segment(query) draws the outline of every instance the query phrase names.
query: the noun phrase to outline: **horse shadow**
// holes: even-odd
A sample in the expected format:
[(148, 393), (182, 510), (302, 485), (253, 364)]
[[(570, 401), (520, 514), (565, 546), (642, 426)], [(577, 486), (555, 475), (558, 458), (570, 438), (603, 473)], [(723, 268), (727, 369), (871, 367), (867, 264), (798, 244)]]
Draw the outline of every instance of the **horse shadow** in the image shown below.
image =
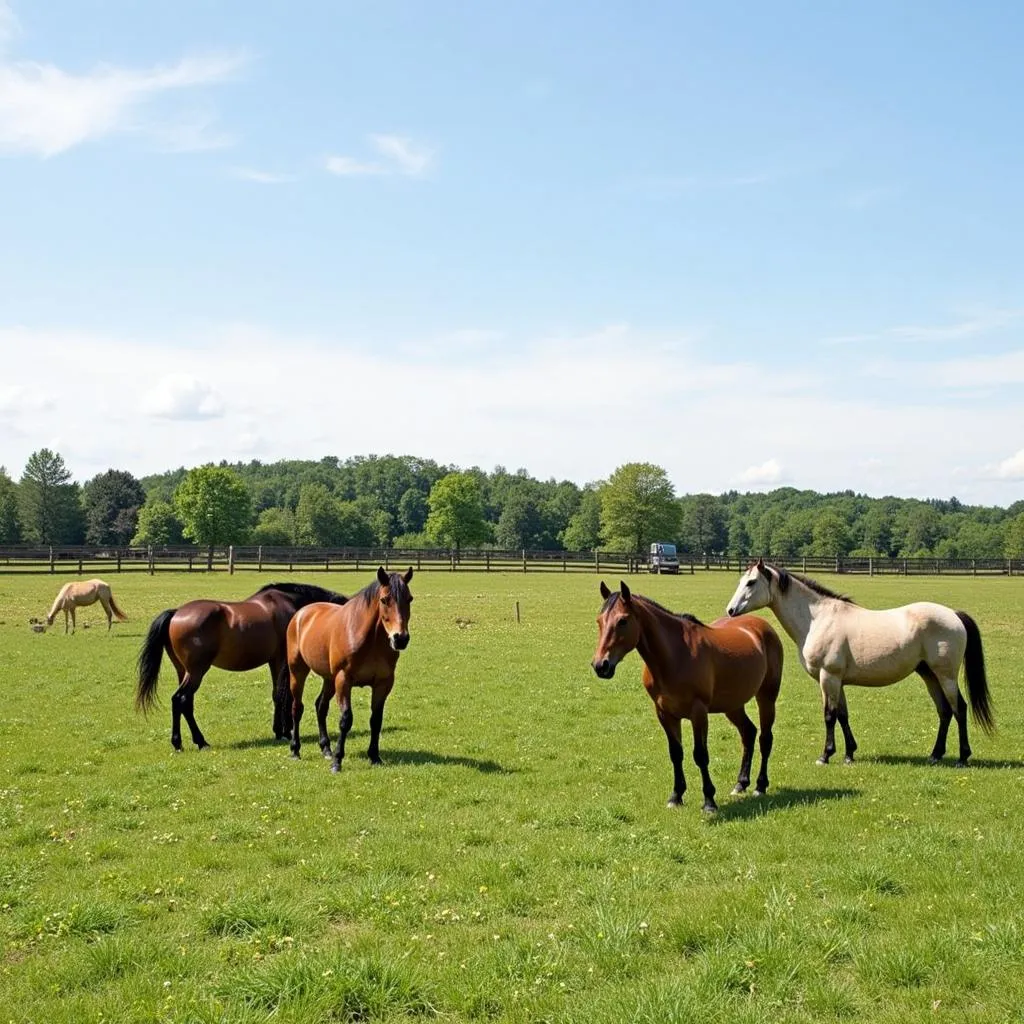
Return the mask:
[(987, 770), (998, 769), (1024, 769), (1024, 760), (1009, 758), (1004, 759), (971, 757), (966, 768), (957, 768), (955, 755), (946, 757), (936, 764), (931, 764), (927, 756), (921, 755), (880, 754), (858, 756), (858, 760), (867, 763), (894, 766), (923, 766), (938, 769), (954, 769), (958, 771), (968, 771), (972, 768)]
[(756, 797), (751, 794), (736, 798), (720, 805), (717, 813), (709, 819), (712, 823), (739, 820), (749, 820), (774, 812), (796, 807), (816, 805), (831, 801), (848, 799), (860, 795), (860, 790), (848, 787), (830, 788), (798, 788), (782, 787), (778, 789), (772, 789), (764, 796)]
[(489, 759), (479, 759), (466, 756), (450, 755), (424, 750), (396, 749), (382, 747), (381, 754), (385, 766), (409, 766), (438, 765), (470, 768), (484, 774), (515, 774), (519, 772), (519, 768), (511, 768)]
[[(290, 739), (290, 735), (280, 739), (270, 736), (238, 740), (225, 745), (228, 749), (245, 750), (278, 747), (287, 748)], [(389, 735), (408, 731), (406, 727), (399, 725), (386, 727), (381, 734), (382, 740)], [(369, 736), (369, 730), (353, 728), (348, 735), (349, 742), (362, 736)], [(303, 731), (303, 742), (317, 744), (318, 736), (314, 731), (308, 738)], [(336, 733), (332, 738), (332, 742), (336, 742)]]

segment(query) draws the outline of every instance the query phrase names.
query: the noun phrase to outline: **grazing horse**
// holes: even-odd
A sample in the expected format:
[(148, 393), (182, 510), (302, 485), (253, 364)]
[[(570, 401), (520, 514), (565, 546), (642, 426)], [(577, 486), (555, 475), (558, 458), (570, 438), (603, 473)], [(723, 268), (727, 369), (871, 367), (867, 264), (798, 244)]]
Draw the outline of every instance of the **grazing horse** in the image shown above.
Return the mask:
[(47, 625), (52, 625), (58, 612), (63, 610), (65, 623), (65, 634), (68, 634), (68, 619), (70, 614), (71, 632), (75, 632), (75, 608), (88, 606), (98, 601), (102, 604), (108, 623), (108, 633), (111, 628), (112, 618), (116, 617), (118, 621), (127, 621), (127, 617), (116, 603), (109, 584), (99, 578), (90, 580), (70, 582), (63, 586), (55, 599), (46, 619)]
[(967, 733), (967, 706), (957, 684), (962, 664), (973, 718), (987, 733), (995, 729), (979, 627), (968, 614), (933, 602), (919, 602), (883, 610), (866, 609), (811, 579), (757, 560), (743, 575), (726, 609), (730, 617), (768, 606), (797, 646), (800, 662), (808, 674), (819, 682), (822, 692), (826, 738), (819, 764), (826, 764), (835, 752), (835, 724), (838, 719), (845, 739), (845, 762), (852, 763), (857, 746), (849, 722), (844, 686), (884, 686), (893, 684), (915, 672), (924, 680), (939, 716), (938, 734), (929, 761), (935, 765), (944, 757), (950, 721), (955, 715), (959, 732), (959, 767), (965, 766), (971, 754)]
[[(405, 574), (389, 573), (380, 566), (375, 580), (340, 607), (314, 603), (298, 611), (287, 628), (287, 660), (292, 701), (292, 757), (300, 757), (300, 729), (304, 683), (311, 671), (323, 679), (322, 691), (315, 701), (321, 750), (325, 758), (332, 758), (332, 772), (339, 772), (344, 757), (346, 738), (352, 726), (351, 688), (369, 685), (371, 692), (370, 739), (368, 753), (371, 764), (380, 765), (379, 740), (385, 703), (393, 687), (399, 653), (408, 647), (412, 597), (408, 585), (414, 572), (411, 566)], [(337, 699), (340, 714), (338, 748), (332, 755), (326, 719), (333, 695)]]
[(705, 812), (716, 812), (715, 789), (708, 770), (708, 714), (723, 713), (739, 731), (742, 744), (741, 766), (733, 795), (743, 793), (748, 788), (757, 729), (743, 707), (753, 697), (759, 706), (761, 763), (754, 793), (759, 796), (768, 790), (768, 763), (773, 743), (773, 725), (783, 669), (783, 648), (780, 638), (765, 619), (755, 616), (716, 619), (709, 627), (690, 614), (676, 615), (648, 598), (633, 594), (623, 581), (615, 594), (602, 582), (599, 589), (604, 602), (597, 620), (599, 636), (592, 667), (601, 679), (611, 679), (619, 662), (635, 647), (644, 663), (642, 679), (667, 738), (675, 782), (667, 806), (680, 806), (686, 787), (682, 766), (681, 718), (690, 719), (694, 738), (693, 759), (701, 771)]
[(194, 718), (194, 695), (211, 666), (231, 671), (249, 671), (267, 663), (271, 671), (274, 712), (273, 733), (278, 740), (286, 736), (290, 728), (289, 702), (286, 691), (286, 628), (298, 608), (315, 601), (343, 605), (347, 597), (317, 586), (288, 582), (268, 584), (242, 601), (195, 600), (160, 613), (152, 622), (138, 658), (138, 680), (135, 701), (136, 710), (147, 713), (155, 703), (161, 660), (165, 650), (177, 673), (179, 687), (171, 697), (172, 715), (171, 743), (176, 751), (182, 748), (180, 721), (183, 714), (198, 749), (208, 745)]

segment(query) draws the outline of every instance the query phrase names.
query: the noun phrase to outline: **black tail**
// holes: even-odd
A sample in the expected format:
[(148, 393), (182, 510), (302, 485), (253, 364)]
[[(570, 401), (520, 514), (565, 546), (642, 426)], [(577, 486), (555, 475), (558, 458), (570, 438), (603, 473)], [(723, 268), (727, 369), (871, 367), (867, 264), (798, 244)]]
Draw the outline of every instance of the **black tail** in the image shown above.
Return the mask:
[(163, 652), (169, 640), (169, 622), (177, 609), (169, 609), (159, 614), (152, 622), (138, 657), (138, 680), (135, 701), (136, 711), (147, 713), (156, 704), (156, 691)]
[(967, 631), (967, 643), (964, 662), (965, 675), (969, 701), (974, 719), (986, 733), (992, 733), (995, 727), (990, 696), (985, 670), (983, 650), (979, 628), (970, 615), (962, 611), (955, 612)]

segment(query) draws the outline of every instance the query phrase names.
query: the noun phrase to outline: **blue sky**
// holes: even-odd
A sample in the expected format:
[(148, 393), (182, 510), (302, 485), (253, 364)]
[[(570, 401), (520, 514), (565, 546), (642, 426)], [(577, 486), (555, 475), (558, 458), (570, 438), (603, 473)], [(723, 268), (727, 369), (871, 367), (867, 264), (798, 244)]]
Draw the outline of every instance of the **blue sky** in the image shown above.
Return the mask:
[(377, 3), (0, 1), (0, 459), (16, 477), (33, 448), (57, 445), (79, 479), (112, 465), (141, 473), (209, 460), (410, 452), (462, 465), (504, 466), (586, 482), (636, 458), (663, 464), (680, 492), (789, 485), (1009, 503), (1024, 495), (1024, 134), (1021, 127), (1023, 9), (996, 3)]

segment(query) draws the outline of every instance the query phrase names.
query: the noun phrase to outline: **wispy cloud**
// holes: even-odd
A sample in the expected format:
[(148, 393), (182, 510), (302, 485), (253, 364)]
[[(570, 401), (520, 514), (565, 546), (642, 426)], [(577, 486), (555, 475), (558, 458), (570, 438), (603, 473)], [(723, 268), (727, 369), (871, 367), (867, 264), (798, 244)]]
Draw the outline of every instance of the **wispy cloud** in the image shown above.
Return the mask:
[(370, 136), (370, 144), (384, 160), (370, 161), (345, 155), (329, 156), (325, 162), (325, 167), (331, 173), (341, 177), (400, 175), (410, 177), (420, 177), (428, 171), (434, 162), (434, 153), (405, 136), (375, 134)]
[(914, 381), (916, 387), (927, 386), (955, 390), (999, 388), (1009, 386), (1018, 387), (1024, 383), (1024, 349), (997, 354), (935, 361), (879, 360), (869, 363), (865, 372), (874, 377)]
[(954, 323), (942, 325), (906, 325), (893, 327), (874, 332), (833, 336), (823, 339), (825, 345), (842, 345), (881, 341), (890, 342), (919, 342), (932, 343), (958, 340), (983, 334), (1000, 329), (1024, 316), (1024, 309), (994, 309), (971, 314)]
[(153, 109), (156, 100), (167, 94), (222, 83), (237, 76), (248, 60), (240, 53), (215, 53), (183, 57), (171, 65), (139, 70), (103, 64), (78, 75), (52, 65), (25, 61), (0, 63), (0, 151), (51, 157), (81, 144), (121, 133), (146, 133), (170, 149), (211, 148), (210, 114), (198, 118), (181, 115), (173, 123), (162, 122)]
[(259, 169), (247, 167), (236, 167), (229, 170), (230, 175), (241, 180), (264, 185), (275, 185), (293, 182), (297, 180), (297, 175), (264, 171)]

